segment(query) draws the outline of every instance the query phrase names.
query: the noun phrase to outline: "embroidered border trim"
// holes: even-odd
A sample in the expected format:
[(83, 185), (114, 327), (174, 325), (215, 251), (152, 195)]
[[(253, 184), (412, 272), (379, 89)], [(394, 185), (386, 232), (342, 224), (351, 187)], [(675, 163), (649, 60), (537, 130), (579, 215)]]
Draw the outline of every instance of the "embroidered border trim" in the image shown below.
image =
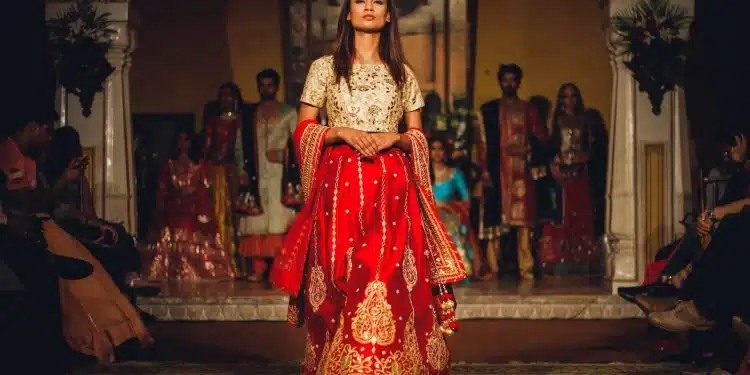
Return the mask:
[(320, 161), (322, 153), (322, 144), (329, 128), (310, 120), (302, 123), (303, 132), (299, 142), (299, 150), (298, 154), (300, 159), (301, 173), (301, 180), (303, 197), (305, 201), (311, 198), (317, 167)]
[(423, 228), (428, 248), (431, 255), (429, 260), (430, 270), (430, 279), (433, 284), (448, 284), (460, 281), (467, 277), (460, 255), (451, 241), (444, 226), (436, 213), (435, 201), (430, 179), (429, 150), (427, 139), (422, 131), (418, 129), (410, 129), (405, 134), (411, 142), (411, 162), (416, 181), (419, 198), (423, 216)]

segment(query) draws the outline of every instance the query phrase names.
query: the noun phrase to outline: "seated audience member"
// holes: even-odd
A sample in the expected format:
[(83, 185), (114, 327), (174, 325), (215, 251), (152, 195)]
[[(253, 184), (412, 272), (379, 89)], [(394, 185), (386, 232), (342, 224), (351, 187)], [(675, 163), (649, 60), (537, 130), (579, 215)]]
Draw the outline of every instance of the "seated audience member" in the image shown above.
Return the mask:
[[(0, 244), (0, 261), (7, 265), (24, 287), (20, 299), (14, 298), (13, 308), (0, 311), (0, 330), (3, 334), (3, 340), (14, 343), (0, 352), (0, 361), (4, 369), (13, 373), (12, 369), (23, 369), (24, 373), (41, 373), (54, 375), (69, 373), (63, 356), (67, 347), (64, 340), (60, 308), (58, 277), (69, 280), (79, 280), (89, 276), (93, 271), (92, 266), (81, 260), (54, 255), (48, 251), (42, 232), (42, 218), (3, 212), (2, 202), (7, 200), (5, 175), (0, 172)], [(43, 361), (27, 361), (29, 353), (43, 353)]]
[(693, 263), (692, 269), (682, 287), (674, 308), (649, 314), (648, 318), (650, 323), (660, 328), (673, 332), (714, 330), (714, 334), (721, 338), (715, 354), (721, 359), (721, 368), (732, 373), (745, 354), (746, 346), (731, 329), (733, 317), (738, 317), (746, 322), (750, 317), (750, 301), (743, 288), (750, 284), (750, 275), (744, 270), (750, 259), (750, 247), (744, 238), (750, 225), (750, 198), (745, 198), (716, 208), (708, 213), (712, 223), (706, 225), (700, 224), (698, 230), (702, 236), (710, 236), (710, 242), (700, 258)]
[(55, 220), (63, 229), (85, 245), (101, 263), (121, 290), (126, 291), (128, 278), (140, 271), (140, 255), (133, 239), (122, 225), (108, 222), (97, 218), (94, 208), (90, 184), (83, 172), (90, 161), (85, 159), (78, 132), (70, 126), (65, 126), (54, 131), (38, 174), (39, 187), (55, 189), (53, 216)]
[[(696, 226), (691, 226), (681, 240), (667, 246), (657, 256), (657, 260), (647, 267), (647, 276), (643, 286), (619, 288), (618, 293), (625, 299), (635, 303), (647, 313), (657, 310), (661, 310), (672, 306), (660, 297), (674, 297), (677, 293), (675, 286), (679, 287), (682, 281), (689, 274), (693, 261), (700, 253), (703, 246)], [(747, 190), (750, 185), (750, 167), (747, 163), (747, 138), (742, 134), (735, 134), (727, 139), (725, 151), (727, 167), (732, 173), (728, 182), (718, 203), (719, 206), (744, 198)], [(698, 225), (707, 225), (709, 218), (704, 215), (698, 217)]]
[(0, 168), (6, 177), (7, 199), (3, 200), (5, 213), (32, 214), (42, 219), (42, 234), (49, 250), (55, 254), (78, 259), (90, 263), (94, 270), (90, 276), (77, 281), (59, 280), (60, 299), (63, 333), (69, 346), (77, 352), (95, 357), (101, 362), (110, 362), (114, 360), (115, 347), (135, 338), (145, 345), (151, 344), (153, 340), (134, 307), (121, 292), (100, 263), (86, 248), (58, 226), (49, 214), (54, 210), (57, 185), (50, 189), (37, 189), (37, 167), (31, 156), (38, 155), (48, 137), (46, 130), (34, 114), (25, 119), (7, 122), (11, 129), (10, 136), (0, 141)]

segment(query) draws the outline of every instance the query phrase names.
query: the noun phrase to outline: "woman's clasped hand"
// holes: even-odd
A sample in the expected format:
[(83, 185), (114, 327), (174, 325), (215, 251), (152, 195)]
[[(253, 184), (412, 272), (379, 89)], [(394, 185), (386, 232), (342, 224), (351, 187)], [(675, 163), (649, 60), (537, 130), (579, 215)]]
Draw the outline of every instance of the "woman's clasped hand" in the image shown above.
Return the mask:
[(382, 151), (393, 147), (400, 137), (399, 133), (370, 133), (355, 129), (349, 128), (335, 128), (338, 136), (342, 141), (352, 147), (365, 158), (372, 158), (376, 156)]

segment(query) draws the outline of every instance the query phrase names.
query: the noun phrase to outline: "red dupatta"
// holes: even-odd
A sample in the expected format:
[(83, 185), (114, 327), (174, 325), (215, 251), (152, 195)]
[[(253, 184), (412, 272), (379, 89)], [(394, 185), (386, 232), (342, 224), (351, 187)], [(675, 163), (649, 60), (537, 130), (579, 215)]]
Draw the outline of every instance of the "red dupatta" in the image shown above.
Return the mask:
[(410, 158), (418, 193), (423, 219), (423, 226), (430, 255), (429, 263), (430, 267), (430, 280), (432, 284), (438, 285), (455, 283), (465, 279), (467, 275), (460, 255), (449, 237), (448, 233), (439, 217), (436, 205), (430, 177), (429, 145), (424, 132), (420, 129), (410, 129), (404, 133), (411, 142), (411, 153)]
[[(330, 128), (319, 124), (313, 120), (305, 120), (296, 127), (294, 141), (300, 164), (302, 192), (306, 203), (297, 219), (290, 228), (284, 242), (284, 246), (275, 261), (270, 277), (272, 284), (286, 293), (295, 297), (299, 295), (302, 284), (312, 228), (313, 205), (310, 198), (314, 197), (318, 188), (316, 183), (318, 167), (322, 157), (325, 135)], [(411, 142), (411, 165), (414, 175), (422, 212), (426, 243), (430, 252), (430, 282), (435, 285), (451, 284), (462, 280), (467, 277), (460, 255), (450, 240), (437, 212), (430, 177), (428, 142), (423, 131), (416, 129), (410, 129), (405, 134)]]
[(314, 120), (305, 120), (296, 127), (293, 137), (295, 150), (299, 160), (302, 190), (304, 204), (298, 218), (293, 222), (288, 231), (284, 240), (284, 245), (274, 262), (269, 279), (273, 285), (292, 296), (297, 296), (300, 292), (307, 255), (308, 247), (311, 237), (313, 209), (310, 198), (314, 195), (315, 187), (315, 179), (322, 154), (325, 136), (329, 128), (319, 124)]

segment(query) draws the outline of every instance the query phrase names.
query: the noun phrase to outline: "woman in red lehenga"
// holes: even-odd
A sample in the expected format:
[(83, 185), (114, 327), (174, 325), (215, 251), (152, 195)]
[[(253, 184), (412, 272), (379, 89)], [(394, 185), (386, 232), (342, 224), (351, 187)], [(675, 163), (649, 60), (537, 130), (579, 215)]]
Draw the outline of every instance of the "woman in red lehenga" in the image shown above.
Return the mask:
[(593, 204), (588, 167), (590, 151), (592, 147), (592, 125), (584, 114), (584, 103), (580, 90), (575, 84), (565, 83), (559, 89), (552, 124), (552, 131), (549, 149), (552, 156), (551, 167), (552, 175), (557, 183), (556, 192), (552, 198), (554, 215), (550, 223), (543, 224), (540, 242), (540, 260), (544, 270), (558, 275), (579, 274), (591, 275), (600, 272), (600, 258), (597, 252)]
[[(273, 284), (290, 295), (289, 323), (307, 326), (307, 345), (302, 373), (336, 375), (363, 374), (447, 374), (450, 370), (450, 355), (444, 336), (456, 330), (455, 301), (448, 285), (467, 278), (462, 262), (437, 214), (429, 176), (429, 148), (421, 126), (420, 110), (424, 104), (414, 73), (406, 66), (397, 28), (396, 12), (392, 1), (348, 0), (343, 3), (338, 26), (338, 41), (334, 54), (314, 61), (310, 69), (301, 99), (300, 122), (295, 131), (295, 143), (300, 159), (305, 206), (288, 233), (271, 275)], [(330, 127), (315, 122), (321, 107), (326, 107)], [(398, 124), (403, 117), (409, 130), (399, 135)]]
[[(232, 279), (234, 275), (231, 256), (223, 246), (214, 215), (209, 188), (209, 180), (202, 162), (198, 163), (191, 159), (189, 152), (191, 145), (190, 134), (180, 133), (176, 142), (176, 150), (174, 158), (166, 162), (161, 173), (156, 198), (156, 208), (154, 216), (153, 242), (147, 247), (151, 261), (147, 263), (146, 276), (149, 280), (177, 280), (196, 281), (216, 279)], [(198, 142), (193, 142), (192, 156), (200, 153), (194, 150), (203, 146)]]

